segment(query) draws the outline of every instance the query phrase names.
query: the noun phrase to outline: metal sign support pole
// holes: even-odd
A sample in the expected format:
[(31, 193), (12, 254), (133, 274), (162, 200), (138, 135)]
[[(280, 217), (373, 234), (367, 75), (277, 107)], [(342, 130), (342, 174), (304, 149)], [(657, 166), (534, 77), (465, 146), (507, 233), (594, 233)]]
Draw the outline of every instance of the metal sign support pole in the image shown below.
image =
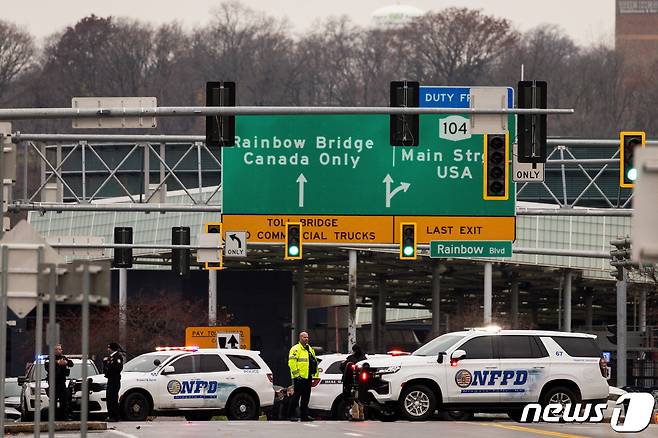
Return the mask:
[(124, 346), (126, 345), (127, 335), (127, 268), (119, 268), (119, 332), (120, 344)]
[(54, 438), (55, 428), (56, 394), (55, 363), (55, 345), (57, 342), (56, 305), (56, 286), (57, 276), (56, 267), (54, 264), (49, 267), (48, 281), (49, 303), (49, 326), (48, 355), (49, 367), (48, 371), (49, 389), (48, 427), (48, 432), (49, 438)]
[(352, 348), (356, 343), (356, 321), (357, 299), (357, 255), (356, 250), (349, 250), (349, 266), (348, 281), (349, 301), (348, 324), (348, 350), (350, 353)]
[(86, 438), (87, 434), (88, 408), (88, 403), (89, 393), (88, 389), (89, 383), (87, 379), (87, 364), (89, 352), (89, 311), (90, 277), (89, 262), (85, 262), (82, 266), (82, 356), (82, 376), (81, 394), (80, 433), (82, 438)]
[[(0, 368), (0, 393), (0, 411), (3, 413), (0, 416), (0, 431), (4, 437), (5, 427), (5, 420), (4, 416), (5, 406), (5, 392), (4, 383), (6, 375), (6, 361), (7, 339), (6, 333), (7, 327), (7, 310), (8, 268), (8, 246), (2, 244), (1, 251), (1, 264), (2, 270), (0, 280)], [(0, 168), (2, 167), (2, 163), (0, 163)]]
[(208, 270), (208, 278), (209, 282), (208, 291), (208, 322), (209, 326), (217, 326), (217, 285), (218, 279), (217, 270)]
[(44, 247), (38, 248), (38, 281), (36, 317), (35, 338), (35, 360), (37, 364), (34, 375), (35, 377), (35, 394), (34, 437), (40, 438), (41, 426), (41, 390), (42, 376), (41, 374), (42, 368), (39, 363), (39, 359), (42, 355), (43, 339), (43, 311), (44, 285), (48, 284), (48, 277), (45, 276), (43, 267)]
[(484, 325), (490, 325), (492, 322), (492, 300), (493, 302), (492, 293), (492, 270), (493, 264), (490, 262), (485, 262), (484, 265)]
[(617, 281), (616, 285), (617, 291), (617, 355), (617, 386), (620, 387), (627, 385), (627, 338), (627, 310), (626, 306), (627, 302), (627, 289), (628, 271), (624, 267), (622, 281)]

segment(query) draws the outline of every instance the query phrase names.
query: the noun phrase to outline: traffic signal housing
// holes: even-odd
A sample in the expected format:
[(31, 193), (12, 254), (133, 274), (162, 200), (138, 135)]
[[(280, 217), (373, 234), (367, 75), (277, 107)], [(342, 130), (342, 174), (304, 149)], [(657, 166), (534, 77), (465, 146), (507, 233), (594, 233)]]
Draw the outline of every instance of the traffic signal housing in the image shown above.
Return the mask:
[[(218, 147), (231, 146), (235, 145), (235, 115), (214, 115), (206, 117), (206, 145)], [(206, 82), (206, 107), (223, 107), (236, 105), (236, 95), (235, 82)]]
[(484, 176), (483, 199), (488, 200), (505, 200), (509, 199), (509, 157), (508, 136), (506, 132), (502, 134), (484, 134), (484, 151), (483, 160)]
[(608, 333), (606, 336), (609, 341), (614, 345), (617, 345), (617, 325), (615, 324), (610, 324), (606, 326)]
[(284, 260), (298, 260), (302, 259), (302, 244), (301, 223), (286, 223), (285, 242), (285, 249)]
[(631, 240), (628, 238), (620, 238), (609, 241), (615, 248), (610, 251), (611, 260), (610, 263), (614, 269), (609, 273), (618, 281), (623, 281), (623, 270), (636, 266), (636, 264), (630, 261), (631, 255)]
[[(191, 256), (191, 252), (190, 249), (172, 249), (172, 271), (177, 275), (181, 277), (189, 277), (189, 268)], [(190, 227), (172, 227), (172, 245), (190, 245)]]
[(417, 244), (416, 223), (401, 223), (400, 228), (400, 260), (417, 260)]
[[(205, 224), (205, 233), (216, 233), (220, 235), (220, 241), (221, 243), (222, 229), (222, 223), (218, 222), (211, 222)], [(223, 267), (223, 257), (220, 251), (220, 258), (219, 262), (205, 262), (205, 270), (221, 270)]]
[(628, 131), (622, 131), (620, 134), (620, 187), (627, 188), (633, 188), (637, 177), (637, 170), (635, 166), (635, 152), (638, 147), (645, 147), (646, 137), (644, 132)]
[[(132, 248), (115, 248), (113, 252), (113, 266), (116, 268), (132, 268)], [(132, 227), (114, 227), (114, 244), (133, 244), (133, 231)]]
[[(418, 146), (419, 142), (419, 114), (390, 114), (390, 144), (393, 146)], [(419, 107), (419, 95), (420, 89), (419, 82), (403, 81), (392, 81), (390, 84), (390, 107)]]
[[(519, 163), (545, 163), (547, 158), (547, 114), (517, 114), (517, 136), (518, 146), (517, 150), (518, 154), (517, 159)], [(519, 109), (547, 109), (547, 82), (543, 81), (519, 81), (517, 91)]]

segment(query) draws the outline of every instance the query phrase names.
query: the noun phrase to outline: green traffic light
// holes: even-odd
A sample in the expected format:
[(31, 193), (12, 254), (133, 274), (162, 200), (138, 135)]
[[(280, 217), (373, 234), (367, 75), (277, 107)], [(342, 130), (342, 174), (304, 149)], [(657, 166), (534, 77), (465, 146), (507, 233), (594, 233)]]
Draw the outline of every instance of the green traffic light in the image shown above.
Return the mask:
[(632, 168), (627, 170), (627, 179), (631, 181), (635, 181), (637, 178), (637, 170), (636, 168)]
[(413, 256), (414, 252), (414, 250), (413, 246), (405, 246), (403, 249), (403, 254), (408, 257), (411, 256)]
[(294, 257), (299, 255), (299, 247), (295, 245), (293, 245), (288, 247), (288, 252), (289, 256), (293, 256)]

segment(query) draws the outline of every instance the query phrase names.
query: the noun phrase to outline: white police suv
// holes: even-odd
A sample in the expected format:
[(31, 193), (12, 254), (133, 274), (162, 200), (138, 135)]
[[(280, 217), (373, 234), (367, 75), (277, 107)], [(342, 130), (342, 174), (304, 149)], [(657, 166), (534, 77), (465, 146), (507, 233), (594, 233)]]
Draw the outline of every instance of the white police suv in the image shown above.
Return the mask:
[[(41, 415), (45, 415), (48, 411), (49, 403), (49, 386), (47, 378), (48, 374), (45, 365), (47, 359), (47, 355), (40, 355), (35, 362), (32, 363), (25, 376), (18, 377), (17, 382), (21, 387), (20, 402), (20, 408), (23, 421), (32, 421), (35, 415), (36, 387), (36, 383), (37, 365), (40, 369), (40, 374), (42, 381), (40, 384), (40, 403)], [(67, 388), (70, 382), (81, 378), (82, 372), (82, 359), (80, 355), (66, 355), (73, 362), (73, 366), (69, 371), (69, 376), (67, 376)], [(99, 373), (94, 362), (88, 359), (87, 362), (87, 375), (91, 376)], [(76, 412), (75, 406), (70, 406), (72, 413)]]
[[(122, 419), (134, 421), (143, 421), (150, 415), (184, 415), (187, 420), (208, 421), (215, 415), (225, 414), (229, 419), (246, 420), (257, 420), (262, 408), (270, 407), (275, 399), (271, 371), (257, 351), (234, 349), (199, 349), (195, 347), (163, 347), (154, 352), (141, 355), (125, 363), (121, 376), (119, 399)], [(99, 393), (89, 398), (105, 402), (106, 377), (100, 375), (91, 377), (92, 386), (100, 389)], [(100, 410), (107, 413), (106, 402)]]
[(605, 402), (608, 396), (607, 369), (593, 335), (573, 333), (540, 331), (504, 330), (490, 328), (448, 333), (432, 340), (408, 356), (369, 359), (359, 363), (359, 400), (393, 419), (395, 412), (410, 420), (425, 420), (437, 410), (456, 410), (476, 412), (506, 412), (513, 419), (520, 419), (523, 406), (529, 403), (552, 403)]
[[(312, 381), (313, 386), (309, 403), (309, 408), (313, 414), (326, 418), (330, 418), (336, 420), (345, 420), (349, 419), (349, 412), (352, 406), (343, 399), (343, 389), (342, 380), (343, 374), (340, 367), (348, 355), (343, 353), (337, 353), (333, 354), (318, 355), (319, 378)], [(390, 357), (381, 353), (380, 355), (368, 355), (369, 358)]]

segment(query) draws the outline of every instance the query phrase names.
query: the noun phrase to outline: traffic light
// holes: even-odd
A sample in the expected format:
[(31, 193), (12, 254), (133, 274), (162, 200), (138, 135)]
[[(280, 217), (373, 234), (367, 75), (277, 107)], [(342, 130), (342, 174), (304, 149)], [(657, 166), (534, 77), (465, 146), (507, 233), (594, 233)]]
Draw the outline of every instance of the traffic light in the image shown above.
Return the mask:
[[(206, 117), (206, 146), (235, 146), (235, 115), (216, 115)], [(206, 107), (220, 107), (235, 106), (236, 102), (236, 97), (235, 82), (207, 82), (206, 87)]]
[(507, 133), (502, 134), (484, 134), (484, 176), (483, 199), (488, 200), (506, 200), (510, 197), (508, 189), (509, 185), (509, 158), (508, 137)]
[[(191, 254), (190, 249), (172, 249), (172, 269), (175, 274), (181, 277), (189, 277), (189, 269)], [(190, 245), (190, 227), (172, 227), (172, 245)]]
[[(545, 163), (547, 158), (547, 118), (546, 114), (518, 114), (517, 119), (518, 163)], [(517, 91), (519, 109), (547, 109), (547, 83), (544, 81), (519, 81)]]
[[(419, 142), (419, 114), (390, 114), (390, 144), (393, 146), (418, 146)], [(390, 84), (390, 107), (419, 107), (419, 82), (399, 81), (392, 81)]]
[(627, 188), (633, 188), (637, 177), (637, 170), (635, 166), (635, 151), (637, 147), (645, 147), (645, 132), (632, 132), (622, 131), (620, 134), (620, 187)]
[[(221, 243), (222, 229), (222, 223), (217, 222), (205, 223), (205, 233), (216, 233), (220, 235), (220, 241)], [(221, 270), (223, 267), (223, 257), (220, 251), (220, 258), (219, 262), (205, 262), (205, 270)]]
[(609, 341), (614, 345), (617, 345), (617, 325), (615, 324), (606, 325), (608, 333), (606, 336)]
[[(116, 268), (132, 268), (132, 248), (115, 248), (113, 254), (113, 266)], [(133, 232), (132, 227), (114, 227), (114, 244), (133, 244)]]
[(416, 225), (417, 223), (401, 223), (400, 230), (400, 260), (415, 260), (417, 257)]
[(630, 261), (631, 253), (631, 240), (628, 238), (620, 238), (609, 241), (615, 248), (610, 251), (611, 260), (610, 263), (615, 269), (610, 272), (612, 276), (616, 278), (617, 281), (623, 281), (623, 269), (628, 269), (638, 265)]
[(301, 223), (286, 223), (285, 247), (285, 251), (284, 260), (298, 260), (302, 259), (302, 246)]

